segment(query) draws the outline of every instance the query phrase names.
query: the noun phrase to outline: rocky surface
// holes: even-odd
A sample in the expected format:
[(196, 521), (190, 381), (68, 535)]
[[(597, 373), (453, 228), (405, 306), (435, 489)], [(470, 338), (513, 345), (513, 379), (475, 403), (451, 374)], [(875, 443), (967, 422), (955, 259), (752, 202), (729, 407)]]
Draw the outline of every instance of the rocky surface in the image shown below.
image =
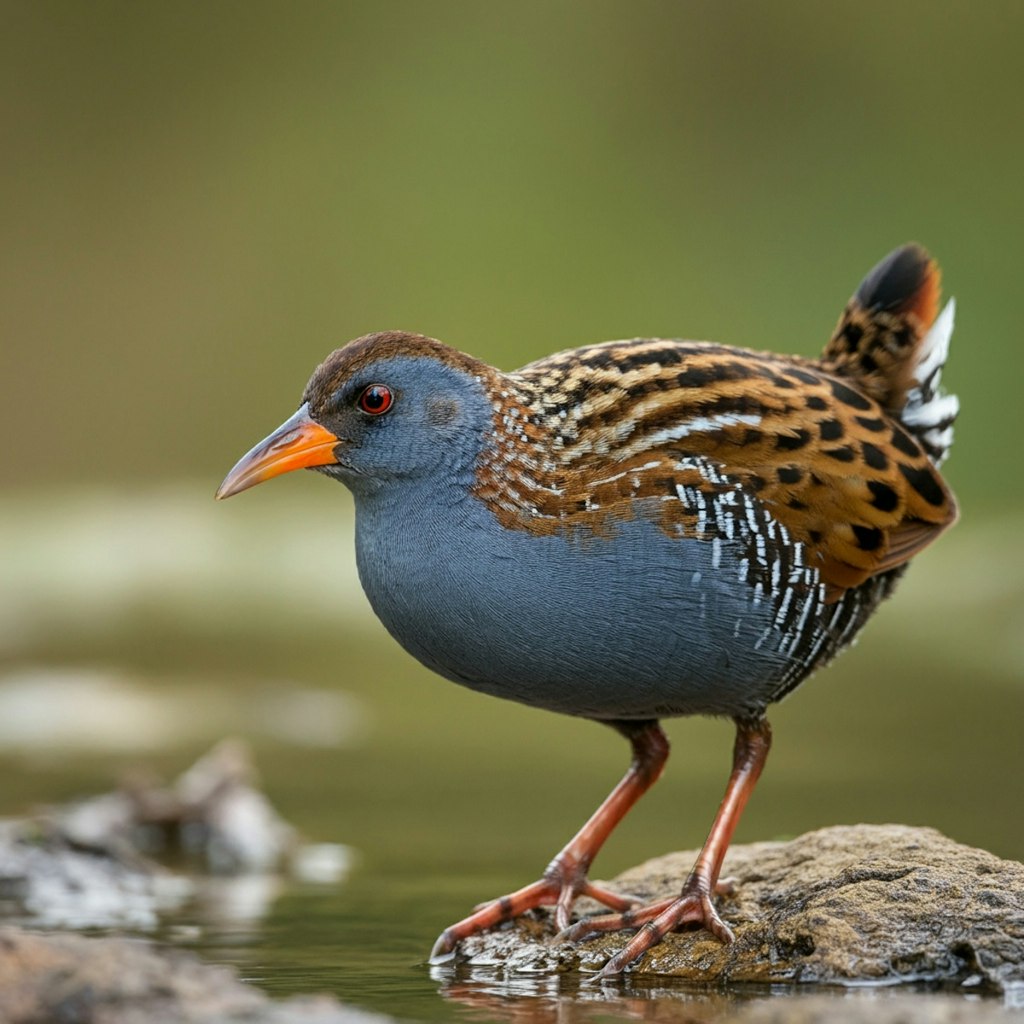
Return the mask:
[(142, 860), (76, 846), (58, 833), (42, 831), (28, 821), (0, 822), (0, 919), (49, 928), (123, 928), (149, 931), (157, 926), (160, 913), (178, 908), (193, 892), (190, 881)]
[[(737, 936), (733, 944), (724, 946), (703, 930), (671, 934), (633, 969), (632, 976), (659, 975), (706, 984), (727, 982), (877, 985), (917, 982), (960, 986), (964, 991), (1024, 993), (1024, 865), (958, 844), (931, 829), (863, 825), (819, 830), (785, 843), (769, 842), (734, 847), (727, 856), (723, 874), (735, 882), (735, 893), (719, 898), (720, 911)], [(626, 943), (626, 933), (610, 933), (581, 944), (553, 943), (550, 917), (538, 914), (463, 943), (458, 956), (463, 964), (513, 972), (595, 971)], [(675, 893), (697, 854), (692, 850), (652, 860), (617, 877), (611, 887), (649, 899)]]
[(184, 856), (190, 863), (212, 872), (227, 874), (280, 870), (298, 844), (295, 830), (276, 812), (265, 795), (257, 788), (257, 774), (248, 745), (231, 737), (220, 742), (169, 785), (144, 773), (125, 778), (118, 790), (53, 810), (43, 819), (52, 831), (76, 846), (117, 855)]
[[(351, 860), (351, 851), (337, 844), (304, 844), (256, 786), (256, 774), (247, 746), (236, 740), (224, 740), (169, 785), (146, 775), (127, 778), (118, 790), (50, 809), (31, 817), (0, 822), (0, 920), (48, 928), (120, 928), (149, 931), (157, 926), (160, 916), (210, 892), (226, 893), (234, 878), (246, 883), (249, 897), (241, 912), (256, 918), (267, 909), (256, 881), (270, 898), (278, 874), (287, 872), (308, 882), (335, 883), (343, 876)], [(162, 868), (153, 858), (194, 869), (187, 875)], [(207, 884), (216, 875), (216, 887)]]
[(68, 1024), (296, 1024), (375, 1024), (385, 1018), (344, 1007), (329, 996), (272, 1001), (258, 990), (241, 982), (229, 967), (205, 965), (189, 953), (161, 948), (139, 939), (93, 938), (70, 934), (41, 935), (0, 927), (0, 1019), (6, 1024), (42, 1024), (47, 1021)]

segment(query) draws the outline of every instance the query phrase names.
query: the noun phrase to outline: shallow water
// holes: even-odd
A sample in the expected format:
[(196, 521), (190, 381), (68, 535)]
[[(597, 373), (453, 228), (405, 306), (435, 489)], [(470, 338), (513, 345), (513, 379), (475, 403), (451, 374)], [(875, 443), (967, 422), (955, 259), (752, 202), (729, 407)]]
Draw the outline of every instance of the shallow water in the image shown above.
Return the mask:
[[(0, 553), (6, 576), (0, 600), (0, 769), (5, 774), (0, 813), (22, 813), (34, 804), (101, 791), (134, 764), (174, 774), (225, 733), (244, 735), (253, 743), (264, 787), (279, 810), (311, 840), (343, 843), (355, 850), (352, 867), (338, 884), (211, 880), (200, 897), (169, 921), (162, 936), (238, 966), (243, 975), (276, 995), (330, 990), (347, 1002), (408, 1020), (487, 1020), (712, 1019), (738, 999), (778, 997), (777, 990), (695, 992), (638, 978), (608, 989), (579, 989), (576, 977), (512, 979), (428, 969), (423, 960), (438, 932), (476, 903), (530, 881), (626, 767), (626, 745), (608, 729), (484, 698), (436, 679), (405, 656), (371, 617), (354, 578), (348, 505), (330, 488), (215, 508), (204, 490), (184, 486), (145, 493), (64, 495), (59, 511), (35, 497), (0, 501)], [(1007, 522), (966, 522), (921, 560), (858, 646), (775, 710), (773, 756), (737, 834), (738, 841), (779, 838), (842, 821), (895, 821), (934, 826), (957, 839), (1009, 857), (1024, 858), (1024, 820), (1007, 808), (1020, 806), (1020, 724), (1024, 719), (1024, 602), (1020, 537)], [(605, 878), (645, 858), (702, 841), (724, 784), (732, 743), (729, 723), (696, 720), (667, 723), (674, 750), (666, 775), (610, 840), (595, 868)]]

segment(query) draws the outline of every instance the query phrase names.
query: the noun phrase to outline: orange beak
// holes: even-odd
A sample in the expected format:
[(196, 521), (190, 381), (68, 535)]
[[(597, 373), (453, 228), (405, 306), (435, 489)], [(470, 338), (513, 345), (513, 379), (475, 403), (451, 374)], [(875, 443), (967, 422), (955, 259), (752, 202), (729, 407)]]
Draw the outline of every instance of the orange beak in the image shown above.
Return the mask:
[(334, 451), (340, 439), (310, 418), (307, 404), (303, 404), (298, 411), (239, 460), (222, 482), (216, 494), (218, 500), (229, 497), (273, 477), (296, 469), (335, 464), (337, 460)]

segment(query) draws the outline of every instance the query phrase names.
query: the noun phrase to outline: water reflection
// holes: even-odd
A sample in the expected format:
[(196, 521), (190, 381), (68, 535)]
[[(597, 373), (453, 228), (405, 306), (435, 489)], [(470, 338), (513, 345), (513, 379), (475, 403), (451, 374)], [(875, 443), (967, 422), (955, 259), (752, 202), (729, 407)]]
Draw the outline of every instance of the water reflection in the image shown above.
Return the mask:
[(688, 990), (662, 984), (648, 985), (626, 983), (591, 987), (577, 974), (551, 976), (505, 975), (501, 972), (475, 968), (471, 970), (460, 969), (446, 976), (442, 969), (432, 969), (431, 974), (442, 997), (469, 1012), (469, 1017), (520, 1024), (588, 1024), (611, 1019), (646, 1020), (686, 1023), (713, 1019), (735, 1008), (737, 995), (717, 991)]
[(1009, 995), (1005, 1001), (971, 995), (906, 987), (846, 988), (775, 986), (728, 986), (710, 989), (631, 978), (590, 989), (575, 975), (548, 977), (507, 977), (478, 968), (446, 976), (432, 970), (439, 994), (469, 1019), (515, 1024), (607, 1024), (610, 1020), (656, 1021), (668, 1024), (708, 1024), (719, 1021), (771, 1024), (799, 1020), (805, 1024), (833, 1024), (837, 1021), (900, 1024), (913, 1020), (960, 1022), (1003, 1019), (1001, 1011), (1015, 1007)]

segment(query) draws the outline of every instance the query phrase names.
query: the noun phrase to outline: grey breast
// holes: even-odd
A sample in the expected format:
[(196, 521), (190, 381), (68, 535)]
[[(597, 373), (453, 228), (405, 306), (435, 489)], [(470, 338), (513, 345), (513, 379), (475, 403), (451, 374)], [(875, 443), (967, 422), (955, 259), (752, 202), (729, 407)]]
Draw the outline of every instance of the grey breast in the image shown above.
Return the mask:
[(758, 529), (768, 530), (766, 509), (739, 509), (732, 536), (712, 540), (669, 536), (641, 514), (618, 524), (611, 537), (564, 533), (542, 535), (502, 527), (483, 504), (463, 490), (444, 502), (436, 494), (357, 500), (357, 557), (361, 581), (374, 609), (391, 634), (421, 662), (447, 678), (480, 691), (560, 712), (601, 719), (697, 714), (755, 715), (850, 639), (866, 616), (855, 601), (826, 606), (816, 571), (806, 565), (791, 542), (757, 540)]

